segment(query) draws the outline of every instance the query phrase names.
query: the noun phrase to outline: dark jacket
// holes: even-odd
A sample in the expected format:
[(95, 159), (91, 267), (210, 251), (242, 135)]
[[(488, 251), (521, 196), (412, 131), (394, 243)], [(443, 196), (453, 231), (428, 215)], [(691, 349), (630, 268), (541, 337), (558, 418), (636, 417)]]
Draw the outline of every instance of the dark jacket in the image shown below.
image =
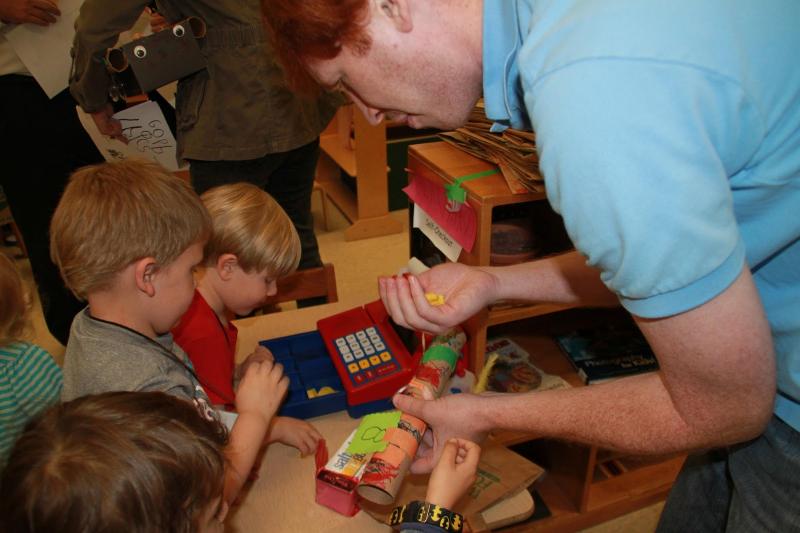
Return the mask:
[[(332, 118), (339, 101), (338, 97), (326, 94), (318, 99), (307, 99), (296, 96), (289, 90), (262, 28), (259, 0), (159, 0), (159, 10), (169, 22), (176, 22), (191, 16), (201, 17), (207, 25), (207, 35), (199, 41), (209, 67), (180, 81), (176, 97), (178, 157), (188, 159), (211, 160), (240, 160), (255, 159), (271, 153), (285, 152), (312, 142)], [(85, 0), (76, 23), (70, 91), (86, 112), (98, 111), (107, 103), (110, 79), (103, 60), (106, 50), (114, 46), (120, 33), (131, 28), (147, 4), (149, 0)]]

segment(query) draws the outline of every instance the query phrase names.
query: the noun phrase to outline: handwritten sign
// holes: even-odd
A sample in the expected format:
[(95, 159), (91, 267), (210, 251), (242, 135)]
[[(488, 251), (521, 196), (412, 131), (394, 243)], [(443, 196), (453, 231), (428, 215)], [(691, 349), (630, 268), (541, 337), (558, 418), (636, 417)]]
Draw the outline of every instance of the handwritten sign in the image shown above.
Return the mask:
[(83, 126), (107, 161), (117, 161), (133, 158), (142, 158), (154, 161), (162, 165), (167, 170), (174, 171), (182, 169), (177, 160), (176, 142), (158, 105), (152, 101), (147, 101), (114, 114), (114, 118), (120, 121), (123, 131), (123, 135), (129, 140), (127, 145), (119, 141), (110, 139), (100, 133), (90, 115), (77, 108), (78, 115)]
[(419, 204), (414, 204), (413, 219), (413, 227), (420, 229), (430, 240), (449, 260), (454, 262), (458, 260), (462, 247), (453, 237), (424, 211)]
[(367, 415), (362, 420), (346, 452), (352, 454), (363, 454), (383, 451), (386, 447), (388, 443), (384, 438), (386, 434), (386, 430), (390, 428), (396, 428), (401, 416), (401, 412), (396, 410)]

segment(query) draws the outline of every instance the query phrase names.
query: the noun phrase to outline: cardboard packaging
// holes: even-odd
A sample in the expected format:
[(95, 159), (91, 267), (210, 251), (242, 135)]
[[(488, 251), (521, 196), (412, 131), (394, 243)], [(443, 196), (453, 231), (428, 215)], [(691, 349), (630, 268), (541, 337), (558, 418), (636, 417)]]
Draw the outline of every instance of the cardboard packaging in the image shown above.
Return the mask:
[(368, 463), (372, 459), (372, 454), (351, 454), (346, 452), (356, 432), (355, 429), (333, 456), (329, 457), (327, 446), (324, 440), (319, 441), (316, 453), (316, 502), (346, 516), (353, 516), (359, 511), (358, 498), (356, 489)]

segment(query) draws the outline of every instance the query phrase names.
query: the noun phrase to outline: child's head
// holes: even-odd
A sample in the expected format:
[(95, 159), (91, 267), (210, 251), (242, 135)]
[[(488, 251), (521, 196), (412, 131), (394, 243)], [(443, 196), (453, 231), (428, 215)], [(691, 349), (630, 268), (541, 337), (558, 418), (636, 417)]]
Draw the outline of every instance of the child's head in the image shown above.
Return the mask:
[(225, 462), (222, 451), (227, 439), (223, 426), (202, 417), (191, 403), (160, 392), (115, 392), (94, 396), (87, 396), (56, 406), (30, 425), (15, 446), (0, 483), (0, 530), (8, 532), (41, 532), (58, 531), (64, 533), (89, 531), (166, 532), (222, 531), (221, 521), (227, 509), (221, 502)]
[(22, 335), (27, 324), (28, 303), (22, 280), (12, 260), (4, 254), (0, 252), (0, 347), (18, 339)]
[(141, 258), (150, 257), (161, 267), (169, 265), (194, 243), (203, 242), (209, 233), (210, 225), (208, 215), (196, 194), (186, 182), (154, 163), (142, 161), (125, 161), (89, 166), (78, 170), (71, 177), (51, 221), (51, 256), (59, 268), (66, 284), (78, 298), (85, 299), (91, 293), (108, 289), (113, 285), (119, 272)]
[(127, 161), (84, 167), (72, 175), (51, 221), (51, 256), (59, 268), (66, 284), (78, 298), (89, 299), (94, 314), (99, 312), (101, 296), (105, 306), (108, 300), (126, 299), (125, 313), (148, 321), (140, 332), (148, 335), (164, 333), (174, 326), (191, 303), (194, 291), (193, 269), (202, 259), (202, 248), (210, 230), (210, 219), (200, 199), (187, 183), (156, 164), (142, 161)]
[(220, 296), (225, 302), (227, 308), (238, 314), (246, 314), (261, 303), (267, 295), (274, 293), (276, 279), (292, 272), (297, 267), (300, 256), (300, 241), (292, 222), (284, 211), (268, 193), (250, 183), (237, 183), (214, 187), (200, 196), (212, 219), (212, 231), (204, 251), (206, 268), (216, 268), (222, 278), (231, 273), (233, 283), (227, 283)]

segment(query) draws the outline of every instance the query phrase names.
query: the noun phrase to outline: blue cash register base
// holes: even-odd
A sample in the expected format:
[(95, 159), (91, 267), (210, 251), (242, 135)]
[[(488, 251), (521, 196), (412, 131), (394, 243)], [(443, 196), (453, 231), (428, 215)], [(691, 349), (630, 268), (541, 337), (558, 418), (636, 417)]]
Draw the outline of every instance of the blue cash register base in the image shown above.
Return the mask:
[(278, 415), (306, 419), (346, 409), (351, 417), (358, 418), (371, 413), (392, 409), (391, 397), (401, 387), (408, 383), (412, 375), (412, 359), (407, 349), (389, 323), (389, 319), (381, 300), (318, 321), (319, 330), (260, 342), (272, 352), (277, 362), (281, 363), (290, 382), (287, 398)]

